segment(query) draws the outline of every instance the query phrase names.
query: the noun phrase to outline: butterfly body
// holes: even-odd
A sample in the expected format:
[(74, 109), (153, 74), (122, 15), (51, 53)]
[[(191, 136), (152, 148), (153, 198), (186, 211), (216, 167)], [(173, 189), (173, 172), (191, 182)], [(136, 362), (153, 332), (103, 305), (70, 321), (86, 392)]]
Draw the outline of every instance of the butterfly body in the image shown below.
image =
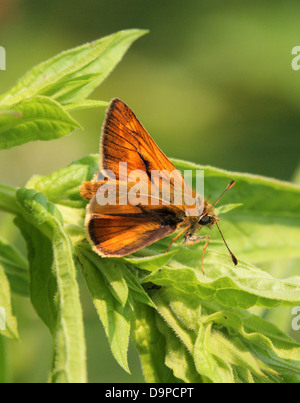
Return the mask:
[[(100, 147), (100, 170), (91, 181), (84, 182), (81, 188), (81, 195), (86, 199), (90, 200), (87, 206), (86, 221), (87, 233), (94, 250), (103, 257), (121, 257), (135, 252), (177, 231), (179, 232), (169, 246), (183, 234), (185, 244), (194, 244), (206, 239), (205, 250), (209, 240), (209, 235), (197, 236), (202, 227), (210, 227), (218, 221), (213, 205), (189, 188), (184, 178), (155, 143), (128, 106), (118, 99), (113, 99), (107, 111), (103, 126)], [(131, 172), (139, 175), (139, 191), (134, 193), (137, 182), (130, 179)], [(189, 189), (188, 195), (183, 202), (182, 191)], [(106, 203), (99, 202), (100, 196), (106, 199)], [(136, 196), (133, 202), (129, 202), (132, 194)]]

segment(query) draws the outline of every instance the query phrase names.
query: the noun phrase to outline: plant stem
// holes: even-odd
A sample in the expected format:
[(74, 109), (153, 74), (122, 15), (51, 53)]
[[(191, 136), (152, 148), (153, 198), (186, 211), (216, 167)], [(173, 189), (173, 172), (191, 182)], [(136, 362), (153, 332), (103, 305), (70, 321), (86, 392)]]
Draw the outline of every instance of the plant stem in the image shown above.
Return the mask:
[(0, 185), (0, 210), (3, 211), (8, 212), (12, 214), (19, 214), (20, 210), (20, 208), (16, 200), (16, 192), (17, 188), (12, 186), (1, 184)]

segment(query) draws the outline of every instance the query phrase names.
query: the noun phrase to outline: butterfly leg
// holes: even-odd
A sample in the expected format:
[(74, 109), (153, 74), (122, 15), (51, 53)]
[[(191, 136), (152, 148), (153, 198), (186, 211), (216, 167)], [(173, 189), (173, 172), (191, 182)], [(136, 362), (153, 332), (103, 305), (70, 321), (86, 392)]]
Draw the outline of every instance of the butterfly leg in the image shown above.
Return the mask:
[(184, 227), (183, 231), (182, 231), (174, 238), (172, 240), (169, 246), (166, 251), (166, 253), (169, 251), (173, 243), (181, 236), (191, 227), (189, 226), (185, 228)]
[(204, 240), (205, 239), (207, 240), (203, 248), (203, 254), (201, 260), (201, 267), (203, 274), (205, 274), (203, 265), (205, 252), (210, 240), (210, 235), (196, 236), (188, 236), (188, 233), (185, 239), (186, 246), (187, 245), (191, 245), (196, 244)]

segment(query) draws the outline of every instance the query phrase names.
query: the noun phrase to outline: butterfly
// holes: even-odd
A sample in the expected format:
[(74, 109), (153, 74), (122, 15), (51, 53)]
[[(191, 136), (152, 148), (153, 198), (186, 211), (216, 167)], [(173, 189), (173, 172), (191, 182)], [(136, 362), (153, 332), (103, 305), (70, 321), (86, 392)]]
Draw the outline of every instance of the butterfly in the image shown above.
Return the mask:
[[(204, 255), (210, 239), (210, 235), (197, 235), (203, 227), (212, 227), (215, 223), (235, 265), (239, 262), (229, 248), (220, 229), (214, 207), (225, 193), (234, 186), (235, 180), (231, 181), (216, 202), (212, 204), (201, 195), (197, 195), (188, 185), (182, 175), (159, 148), (139, 121), (131, 109), (120, 99), (115, 98), (110, 102), (103, 125), (100, 146), (100, 170), (91, 181), (85, 181), (81, 187), (81, 196), (89, 201), (87, 207), (85, 223), (89, 240), (95, 252), (104, 257), (122, 257), (135, 252), (179, 230), (171, 242), (167, 252), (176, 240), (184, 235), (184, 244), (191, 245), (204, 241), (201, 267), (204, 274), (203, 263)], [(139, 192), (135, 192), (135, 203), (131, 203), (123, 196), (134, 190), (137, 184), (128, 178), (128, 173), (136, 172), (140, 173)], [(189, 195), (182, 203), (178, 202), (178, 195), (182, 193), (183, 188)], [(152, 172), (159, 172), (158, 180), (153, 180)], [(115, 189), (112, 198), (106, 197), (111, 189)], [(169, 184), (169, 192), (164, 192), (164, 184)], [(119, 170), (122, 164), (126, 164), (126, 170)], [(105, 197), (108, 202), (102, 202)]]

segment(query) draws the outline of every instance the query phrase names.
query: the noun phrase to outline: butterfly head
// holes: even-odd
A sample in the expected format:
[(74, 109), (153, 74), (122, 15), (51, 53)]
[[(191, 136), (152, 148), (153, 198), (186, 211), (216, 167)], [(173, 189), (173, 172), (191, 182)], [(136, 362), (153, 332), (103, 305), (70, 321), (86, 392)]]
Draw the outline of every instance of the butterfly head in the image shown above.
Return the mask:
[(204, 214), (200, 216), (198, 223), (202, 226), (211, 226), (216, 223), (215, 222), (219, 220), (219, 218), (214, 215), (209, 214), (205, 213)]
[(215, 209), (213, 204), (212, 204), (206, 199), (204, 202), (204, 208), (202, 213), (198, 218), (198, 224), (201, 226), (205, 226), (210, 227), (216, 223), (219, 219), (216, 215)]
[(214, 207), (219, 201), (226, 192), (234, 186), (235, 182), (235, 181), (232, 180), (229, 184), (225, 190), (217, 200), (214, 204), (209, 204), (206, 200), (205, 202), (203, 214), (200, 217), (198, 223), (202, 226), (207, 226), (211, 227), (215, 223), (217, 227), (228, 251), (234, 264), (237, 265), (238, 262), (236, 258), (229, 248), (225, 240), (220, 228), (218, 224), (219, 219), (216, 215), (215, 212)]

